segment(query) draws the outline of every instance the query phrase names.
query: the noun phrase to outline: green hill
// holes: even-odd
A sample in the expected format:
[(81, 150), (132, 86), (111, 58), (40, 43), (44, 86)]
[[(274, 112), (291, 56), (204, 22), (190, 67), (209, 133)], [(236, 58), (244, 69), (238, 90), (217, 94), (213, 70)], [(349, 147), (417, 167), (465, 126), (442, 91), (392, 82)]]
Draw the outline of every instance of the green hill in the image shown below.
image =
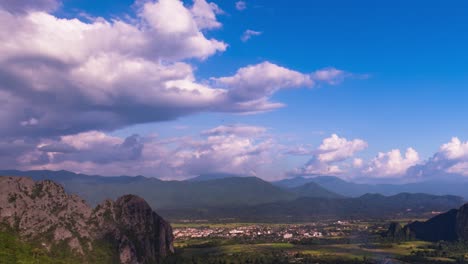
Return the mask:
[(211, 180), (197, 181), (164, 181), (154, 178), (148, 178), (140, 176), (134, 177), (124, 176), (114, 177), (92, 176), (64, 171), (0, 171), (0, 175), (17, 176), (29, 176), (36, 180), (49, 179), (62, 184), (67, 192), (76, 194), (82, 197), (93, 206), (107, 198), (115, 199), (120, 196), (127, 194), (134, 194), (142, 197), (155, 209), (166, 208), (198, 208), (224, 206), (232, 206), (253, 205), (294, 199), (299, 197), (292, 192), (284, 190), (256, 177), (234, 177)]
[(307, 197), (326, 198), (343, 198), (343, 196), (336, 193), (330, 191), (324, 188), (318, 184), (314, 182), (310, 182), (300, 186), (289, 189), (292, 192), (296, 194), (300, 197)]
[(367, 194), (357, 198), (322, 198), (304, 197), (289, 201), (281, 201), (258, 205), (238, 207), (226, 207), (210, 208), (202, 210), (193, 209), (183, 210), (163, 210), (159, 212), (171, 219), (194, 218), (204, 219), (231, 218), (243, 221), (305, 221), (325, 219), (374, 219), (395, 218), (418, 217), (425, 215), (430, 215), (432, 211), (446, 211), (460, 206), (463, 202), (462, 197), (450, 196), (439, 196), (423, 194), (413, 194), (403, 193), (392, 196), (385, 196), (378, 194)]

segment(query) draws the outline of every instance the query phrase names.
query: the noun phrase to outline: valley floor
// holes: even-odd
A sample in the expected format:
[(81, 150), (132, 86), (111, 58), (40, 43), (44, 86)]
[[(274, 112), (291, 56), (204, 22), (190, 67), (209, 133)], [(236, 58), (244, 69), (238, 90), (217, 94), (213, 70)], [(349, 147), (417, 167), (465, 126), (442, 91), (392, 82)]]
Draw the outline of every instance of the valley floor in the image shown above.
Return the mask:
[[(348, 221), (343, 220), (305, 223), (187, 223), (173, 223), (175, 238), (175, 254), (163, 260), (161, 264), (275, 264), (284, 264), (288, 263), (305, 264), (319, 263), (326, 264), (338, 263), (343, 264), (365, 263), (376, 264), (391, 264), (408, 263), (423, 264), (468, 263), (468, 244), (439, 242), (435, 243), (416, 241), (398, 242), (387, 240), (380, 235), (387, 227), (388, 221)], [(0, 264), (29, 263), (52, 263), (56, 264), (85, 263), (63, 248), (56, 248), (49, 252), (40, 249), (40, 245), (22, 242), (14, 233), (0, 232)], [(106, 264), (117, 263), (110, 250), (104, 245), (100, 245), (92, 255), (87, 256), (87, 263), (97, 264), (101, 263)], [(409, 222), (409, 219), (398, 220), (403, 223)]]
[[(381, 222), (352, 221), (331, 221), (322, 223), (286, 224), (231, 223), (227, 224), (193, 223), (174, 224), (175, 232), (177, 237), (175, 242), (176, 254), (165, 260), (165, 263), (198, 263), (208, 264), (227, 263), (231, 264), (252, 263), (386, 263), (467, 263), (464, 258), (468, 258), (468, 246), (464, 244), (434, 243), (419, 241), (400, 242), (387, 241), (379, 235), (386, 228), (386, 224)], [(313, 232), (320, 233), (320, 236), (312, 237)], [(404, 223), (409, 220), (400, 220)]]

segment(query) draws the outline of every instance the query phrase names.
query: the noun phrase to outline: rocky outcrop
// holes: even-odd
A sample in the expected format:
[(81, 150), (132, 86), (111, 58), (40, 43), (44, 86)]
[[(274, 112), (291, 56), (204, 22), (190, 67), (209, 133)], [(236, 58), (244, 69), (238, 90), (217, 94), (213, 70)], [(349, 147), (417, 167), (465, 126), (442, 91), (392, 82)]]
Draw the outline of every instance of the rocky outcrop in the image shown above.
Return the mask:
[(119, 243), (120, 260), (124, 263), (156, 263), (159, 257), (163, 257), (174, 251), (173, 244), (172, 228), (165, 220), (155, 213), (144, 199), (133, 195), (127, 195), (117, 199), (116, 201), (108, 200), (97, 206), (90, 221), (94, 223), (96, 237), (105, 238), (110, 238)]
[(456, 241), (460, 240), (464, 241), (468, 241), (468, 202), (459, 209), (454, 209), (442, 214), (436, 216), (424, 222), (416, 221), (403, 227), (397, 223), (392, 223), (385, 235), (385, 236), (394, 240), (402, 241), (416, 239), (435, 242), (443, 240), (446, 241)]
[(161, 258), (173, 252), (173, 239), (171, 225), (154, 212), (145, 200), (133, 195), (126, 195), (114, 201), (106, 200), (94, 209), (87, 205), (85, 201), (78, 196), (65, 194), (63, 187), (49, 180), (37, 182), (25, 177), (0, 177), (0, 222), (18, 232), (22, 238), (40, 241), (44, 247), (49, 248), (55, 243), (66, 243), (77, 255), (93, 249), (93, 241), (106, 241), (113, 244), (122, 264), (135, 264), (158, 263)]
[(385, 232), (384, 236), (390, 239), (395, 242), (411, 240), (412, 238), (408, 228), (402, 226), (400, 223), (396, 222), (392, 222), (389, 227), (387, 231), (388, 232)]

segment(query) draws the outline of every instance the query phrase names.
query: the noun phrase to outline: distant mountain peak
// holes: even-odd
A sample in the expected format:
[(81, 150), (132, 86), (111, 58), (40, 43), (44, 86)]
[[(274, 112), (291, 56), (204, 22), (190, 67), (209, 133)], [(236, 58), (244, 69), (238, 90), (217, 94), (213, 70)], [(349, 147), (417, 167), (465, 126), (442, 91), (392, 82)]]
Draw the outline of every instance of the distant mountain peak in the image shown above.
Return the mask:
[(221, 172), (217, 173), (209, 173), (201, 174), (198, 176), (191, 178), (187, 179), (186, 181), (194, 182), (205, 181), (215, 180), (229, 178), (248, 177), (248, 176), (236, 174), (228, 173), (224, 173)]
[(344, 196), (337, 194), (326, 189), (314, 182), (310, 182), (303, 185), (289, 189), (296, 194), (301, 197), (308, 197), (327, 198), (343, 198)]

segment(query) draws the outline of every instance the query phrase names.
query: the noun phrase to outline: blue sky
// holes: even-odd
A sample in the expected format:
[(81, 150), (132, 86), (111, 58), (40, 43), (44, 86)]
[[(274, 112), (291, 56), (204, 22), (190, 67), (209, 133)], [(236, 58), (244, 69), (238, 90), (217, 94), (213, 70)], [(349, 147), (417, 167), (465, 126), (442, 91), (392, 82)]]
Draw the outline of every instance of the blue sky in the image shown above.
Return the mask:
[[(464, 1), (263, 1), (245, 0), (245, 9), (237, 10), (235, 1), (198, 1), (205, 14), (197, 15), (190, 0), (183, 3), (189, 17), (178, 19), (160, 12), (159, 1), (139, 1), (42, 0), (22, 6), (0, 2), (2, 16), (27, 21), (28, 15), (41, 13), (64, 20), (53, 22), (41, 16), (37, 28), (58, 27), (60, 23), (81, 33), (87, 30), (70, 20), (74, 18), (98, 30), (100, 22), (105, 21), (110, 27), (100, 32), (95, 44), (83, 38), (75, 40), (71, 50), (84, 51), (77, 55), (62, 48), (66, 43), (67, 30), (30, 36), (30, 40), (43, 39), (56, 49), (52, 53), (38, 43), (34, 50), (5, 50), (5, 63), (22, 57), (33, 66), (38, 57), (46, 57), (73, 69), (85, 69), (77, 80), (75, 72), (60, 84), (45, 82), (44, 87), (25, 94), (21, 85), (5, 90), (10, 102), (23, 101), (38, 103), (44, 90), (55, 96), (55, 101), (37, 109), (11, 107), (1, 110), (8, 115), (14, 109), (21, 113), (18, 129), (4, 135), (13, 149), (19, 137), (26, 142), (13, 163), (16, 168), (27, 169), (33, 168), (66, 169), (87, 172), (95, 170), (103, 174), (131, 174), (132, 166), (149, 166), (137, 172), (144, 174), (154, 171), (160, 177), (181, 178), (204, 172), (222, 171), (276, 178), (298, 175), (333, 174), (356, 180), (391, 180), (412, 181), (419, 177), (409, 174), (408, 168), (445, 161), (441, 174), (465, 174), (468, 158), (468, 125), (466, 120), (468, 91), (468, 3)], [(89, 62), (103, 54), (123, 56), (118, 61), (144, 62), (147, 67), (177, 67), (176, 71), (183, 72), (181, 65), (191, 67), (184, 79), (191, 78), (191, 85), (203, 85), (199, 93), (209, 92), (220, 86), (221, 92), (237, 91), (222, 103), (183, 99), (166, 104), (158, 98), (157, 85), (143, 80), (163, 73), (157, 72), (119, 72), (118, 80), (104, 90), (102, 86), (91, 87), (106, 78)], [(195, 27), (182, 34), (198, 34), (199, 47), (170, 47), (176, 43), (191, 45), (187, 40), (166, 29), (184, 21), (194, 22)], [(244, 146), (221, 160), (214, 158), (226, 154), (214, 152), (229, 142), (229, 146)], [(129, 94), (142, 93), (138, 85), (145, 86), (155, 99), (140, 97), (126, 101)], [(65, 87), (78, 98), (84, 97), (82, 104), (49, 87)], [(127, 41), (140, 36), (152, 45), (147, 46), (114, 38), (128, 33)], [(340, 72), (336, 77), (321, 80), (316, 75), (319, 70)], [(268, 79), (268, 71), (278, 72), (280, 68), (293, 72), (282, 71), (286, 79)], [(0, 76), (0, 84), (10, 85), (9, 78), (24, 76), (9, 72)], [(250, 66), (257, 66), (255, 74), (242, 76), (240, 72)], [(180, 158), (176, 163), (161, 158), (164, 152)], [(261, 98), (268, 100), (246, 110), (244, 103), (252, 103)], [(246, 41), (240, 37), (248, 30), (259, 32)], [(97, 145), (84, 150), (79, 142), (90, 140)], [(110, 148), (92, 158), (83, 158), (87, 155), (105, 147)], [(178, 0), (165, 0), (170, 8), (180, 8)], [(133, 135), (137, 135), (137, 143), (127, 150)], [(56, 101), (77, 103), (78, 107), (69, 107)], [(206, 132), (217, 127), (229, 128), (215, 133)], [(31, 79), (36, 82), (55, 68)], [(125, 29), (116, 29), (119, 21), (129, 26)], [(22, 47), (13, 35), (12, 46)], [(102, 158), (116, 152), (115, 160)], [(97, 94), (99, 90), (109, 98), (105, 100)], [(282, 103), (283, 107), (272, 106), (265, 103)], [(251, 135), (238, 127), (251, 128)], [(228, 161), (225, 167), (212, 165)], [(152, 168), (148, 163), (165, 164)], [(273, 84), (270, 90), (259, 87)], [(258, 111), (262, 107), (270, 107), (268, 111)], [(308, 149), (299, 155), (297, 149)], [(253, 89), (262, 95), (252, 94)], [(205, 40), (217, 40), (210, 44)]]
[[(468, 4), (464, 1), (393, 1), (389, 3), (378, 3), (374, 1), (296, 1), (286, 4), (282, 1), (247, 1), (248, 8), (241, 12), (235, 10), (233, 1), (219, 1), (219, 6), (229, 14), (218, 16), (224, 27), (209, 34), (226, 41), (230, 44), (226, 52), (197, 64), (197, 74), (200, 79), (232, 74), (241, 66), (268, 60), (293, 69), (308, 72), (331, 66), (358, 74), (368, 74), (369, 78), (355, 78), (342, 83), (338, 86), (282, 92), (276, 95), (275, 99), (287, 104), (288, 108), (253, 116), (227, 116), (223, 115), (186, 117), (174, 123), (194, 126), (213, 126), (226, 122), (237, 122), (271, 127), (277, 134), (295, 134), (305, 142), (319, 144), (324, 134), (338, 133), (350, 137), (366, 138), (370, 143), (369, 155), (388, 149), (414, 146), (425, 157), (431, 157), (439, 146), (453, 136), (468, 135), (468, 123), (462, 121), (468, 110), (467, 102), (468, 88), (468, 28)], [(248, 43), (243, 43), (239, 37), (246, 28), (261, 31), (262, 35), (251, 39)], [(150, 125), (142, 130), (164, 129), (159, 125)], [(169, 126), (167, 133), (172, 133)]]

